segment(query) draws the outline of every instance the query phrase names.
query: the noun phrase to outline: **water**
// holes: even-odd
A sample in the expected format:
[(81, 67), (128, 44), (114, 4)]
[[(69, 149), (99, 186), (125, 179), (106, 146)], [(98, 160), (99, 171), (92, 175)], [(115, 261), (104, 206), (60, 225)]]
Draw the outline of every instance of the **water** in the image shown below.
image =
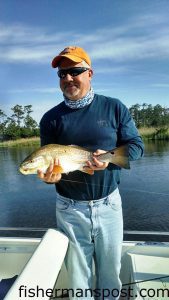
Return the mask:
[(131, 170), (129, 172), (123, 171), (122, 176), (121, 189), (121, 193), (123, 200), (124, 221), (125, 229), (130, 230), (169, 231), (169, 160), (169, 142), (157, 141), (155, 142), (150, 142), (145, 144), (145, 156), (140, 160), (133, 162)]
[[(122, 171), (120, 190), (122, 197), (124, 221), (124, 230), (169, 231), (169, 142), (157, 141), (151, 142), (145, 144), (145, 154), (144, 158), (131, 163), (131, 169)], [(0, 227), (54, 227), (56, 226), (55, 217), (55, 191), (54, 186), (43, 183), (35, 175), (24, 176), (18, 172), (18, 167), (20, 163), (29, 153), (36, 148), (28, 147), (4, 148), (0, 148), (0, 162), (1, 167), (0, 178)]]

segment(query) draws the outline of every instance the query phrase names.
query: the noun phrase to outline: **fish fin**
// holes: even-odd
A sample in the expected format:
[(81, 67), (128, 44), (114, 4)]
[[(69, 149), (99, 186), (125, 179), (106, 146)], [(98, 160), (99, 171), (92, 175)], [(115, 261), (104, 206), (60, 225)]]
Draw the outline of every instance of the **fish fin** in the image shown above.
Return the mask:
[(109, 162), (110, 163), (114, 164), (122, 168), (129, 169), (130, 169), (129, 159), (128, 146), (129, 145), (123, 145), (121, 146), (116, 148), (111, 151), (109, 151), (104, 154), (99, 155), (99, 159), (104, 162), (105, 161)]
[(111, 151), (110, 152), (112, 156), (112, 160), (110, 162), (116, 165), (126, 169), (130, 169), (129, 158), (128, 145), (123, 145), (119, 147), (118, 147), (115, 149)]
[(92, 168), (87, 167), (83, 167), (83, 168), (79, 170), (90, 175), (94, 175), (94, 170), (90, 169)]
[(54, 165), (52, 172), (54, 174), (64, 173), (64, 172), (63, 168), (59, 165)]

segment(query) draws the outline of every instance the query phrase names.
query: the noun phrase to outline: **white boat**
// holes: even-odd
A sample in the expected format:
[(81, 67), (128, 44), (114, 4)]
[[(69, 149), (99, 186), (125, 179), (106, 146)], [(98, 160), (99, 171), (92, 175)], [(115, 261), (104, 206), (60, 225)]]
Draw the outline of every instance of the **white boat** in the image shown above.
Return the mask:
[[(39, 299), (68, 299), (67, 277), (66, 270), (63, 260), (68, 246), (68, 238), (54, 229), (48, 229), (43, 238), (9, 237), (0, 237), (0, 300)], [(169, 238), (169, 232), (128, 232), (124, 234), (146, 236), (157, 236), (157, 242), (135, 241), (124, 241), (123, 244), (121, 265), (121, 278), (122, 282), (121, 299), (130, 300), (138, 299), (142, 300), (157, 299), (165, 300), (169, 299), (169, 242), (158, 242), (158, 236)], [(100, 291), (102, 299), (106, 299), (106, 295), (111, 294), (117, 297), (118, 291), (114, 289), (110, 291)], [(8, 291), (5, 297), (2, 297), (4, 285), (9, 282)], [(32, 231), (42, 231), (45, 229), (29, 229)], [(28, 231), (28, 229), (19, 228), (18, 230)], [(0, 227), (0, 231), (8, 230)], [(80, 291), (73, 291), (78, 293), (78, 299)], [(13, 228), (7, 228), (10, 230), (16, 230)]]

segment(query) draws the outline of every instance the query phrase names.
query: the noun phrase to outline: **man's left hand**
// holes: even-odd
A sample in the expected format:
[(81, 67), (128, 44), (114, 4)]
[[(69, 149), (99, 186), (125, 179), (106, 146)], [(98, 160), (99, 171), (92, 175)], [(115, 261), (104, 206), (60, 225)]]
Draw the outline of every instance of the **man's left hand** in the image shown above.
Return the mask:
[(106, 151), (98, 149), (99, 150), (96, 150), (93, 154), (93, 161), (91, 162), (92, 161), (87, 161), (87, 165), (93, 170), (103, 170), (107, 168), (108, 164), (107, 162), (102, 162), (97, 159), (97, 155), (98, 157), (101, 153), (102, 154), (106, 153)]

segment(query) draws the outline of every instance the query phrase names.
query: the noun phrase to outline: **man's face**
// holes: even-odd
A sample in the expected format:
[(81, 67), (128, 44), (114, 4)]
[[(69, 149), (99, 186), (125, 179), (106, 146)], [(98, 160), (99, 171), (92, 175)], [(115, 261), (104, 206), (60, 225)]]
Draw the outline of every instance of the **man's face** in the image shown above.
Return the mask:
[[(73, 77), (69, 74), (67, 74), (65, 78), (61, 79), (60, 80), (60, 87), (63, 93), (68, 99), (73, 100), (77, 100), (85, 96), (90, 89), (90, 84), (92, 76), (93, 73), (91, 69), (90, 70), (86, 70), (86, 71), (82, 73), (77, 76)], [(75, 63), (66, 58), (65, 58), (61, 60), (59, 67), (59, 69), (68, 69), (74, 67), (83, 67), (85, 66), (81, 63)]]

